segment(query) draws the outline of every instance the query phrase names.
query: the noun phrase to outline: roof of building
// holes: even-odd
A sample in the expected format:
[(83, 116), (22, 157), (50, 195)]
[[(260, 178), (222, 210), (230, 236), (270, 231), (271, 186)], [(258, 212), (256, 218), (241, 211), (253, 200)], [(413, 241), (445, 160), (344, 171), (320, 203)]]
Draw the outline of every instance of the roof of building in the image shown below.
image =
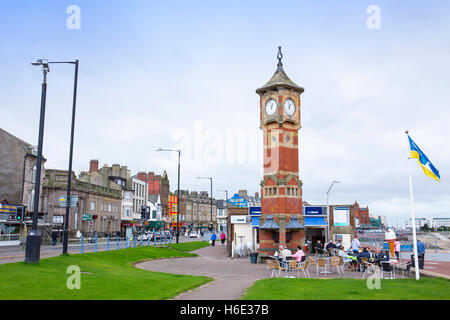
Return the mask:
[(272, 215), (268, 215), (265, 222), (258, 228), (261, 229), (279, 229), (279, 225), (274, 221), (274, 217)]
[(281, 51), (281, 47), (279, 47), (279, 51), (277, 57), (279, 61), (277, 67), (277, 69), (271, 79), (263, 86), (257, 89), (256, 92), (260, 94), (271, 89), (278, 87), (285, 87), (297, 91), (301, 93), (304, 92), (304, 88), (301, 87), (294, 83), (287, 75), (283, 69), (281, 60), (283, 56), (282, 57)]
[(292, 215), (288, 224), (285, 228), (288, 229), (305, 229), (305, 228), (299, 221), (296, 215)]

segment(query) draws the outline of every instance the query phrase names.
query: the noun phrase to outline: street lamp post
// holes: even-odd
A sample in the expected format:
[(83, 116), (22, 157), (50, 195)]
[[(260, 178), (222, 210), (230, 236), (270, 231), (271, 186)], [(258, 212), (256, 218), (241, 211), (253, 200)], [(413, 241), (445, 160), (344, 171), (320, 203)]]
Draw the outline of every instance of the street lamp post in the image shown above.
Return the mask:
[[(210, 216), (212, 228), (214, 228), (213, 220), (212, 216), (213, 200), (212, 181), (212, 177), (197, 177), (197, 179), (210, 179), (211, 185), (211, 199)], [(211, 231), (213, 231), (212, 229)]]
[(54, 64), (74, 64), (75, 66), (74, 82), (73, 99), (72, 109), (71, 132), (69, 158), (68, 178), (67, 193), (66, 202), (67, 200), (66, 209), (66, 214), (64, 222), (63, 241), (63, 254), (66, 254), (68, 250), (68, 235), (69, 221), (71, 198), (71, 191), (72, 167), (73, 151), (74, 129), (75, 123), (76, 103), (77, 93), (78, 73), (79, 59), (74, 61), (56, 62), (48, 62)]
[(43, 141), (44, 128), (47, 85), (46, 78), (47, 74), (50, 70), (47, 60), (40, 59), (31, 64), (37, 66), (42, 65), (43, 71), (43, 79), (41, 95), (40, 118), (39, 126), (38, 147), (35, 184), (35, 196), (33, 200), (33, 214), (32, 227), (30, 231), (27, 235), (26, 244), (25, 263), (39, 263), (40, 259), (40, 249), (41, 235), (38, 229), (38, 211), (40, 192), (41, 172)]
[(228, 191), (226, 190), (216, 190), (219, 192), (225, 192), (226, 194), (226, 200), (225, 204), (226, 210), (226, 215), (228, 218)]
[(179, 241), (179, 223), (180, 207), (181, 209), (180, 202), (180, 197), (179, 199), (180, 191), (180, 160), (181, 150), (163, 149), (160, 148), (155, 151), (161, 151), (178, 152), (178, 179), (177, 198), (177, 214), (176, 225), (177, 223), (176, 230), (176, 242), (178, 245)]
[(326, 205), (327, 211), (327, 242), (330, 241), (330, 227), (329, 210), (329, 193), (331, 189), (335, 183), (340, 183), (340, 181), (333, 181), (330, 187), (327, 192), (327, 207)]

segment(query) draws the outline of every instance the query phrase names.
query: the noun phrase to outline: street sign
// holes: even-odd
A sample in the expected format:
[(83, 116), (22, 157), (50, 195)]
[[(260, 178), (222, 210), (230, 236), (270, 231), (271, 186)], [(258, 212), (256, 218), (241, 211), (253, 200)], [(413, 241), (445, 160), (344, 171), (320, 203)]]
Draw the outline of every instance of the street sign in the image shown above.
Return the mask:
[[(70, 207), (76, 207), (78, 202), (78, 195), (74, 195), (70, 197), (71, 199), (70, 203)], [(66, 196), (61, 196), (59, 199), (62, 208), (63, 207), (67, 207), (67, 203)]]
[(58, 224), (62, 224), (64, 220), (64, 216), (53, 216), (53, 223)]
[(82, 219), (82, 220), (87, 221), (92, 219), (92, 215), (90, 214), (83, 214)]

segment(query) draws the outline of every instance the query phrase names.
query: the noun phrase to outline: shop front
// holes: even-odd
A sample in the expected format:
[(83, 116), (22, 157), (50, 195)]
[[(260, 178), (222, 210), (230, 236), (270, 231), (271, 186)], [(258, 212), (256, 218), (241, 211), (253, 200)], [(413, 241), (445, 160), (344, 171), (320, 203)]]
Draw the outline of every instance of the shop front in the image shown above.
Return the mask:
[(304, 224), (306, 229), (305, 234), (305, 240), (308, 246), (308, 250), (311, 252), (315, 252), (315, 246), (318, 240), (323, 244), (327, 241), (327, 230), (328, 226), (327, 221), (327, 210), (326, 206), (304, 206)]

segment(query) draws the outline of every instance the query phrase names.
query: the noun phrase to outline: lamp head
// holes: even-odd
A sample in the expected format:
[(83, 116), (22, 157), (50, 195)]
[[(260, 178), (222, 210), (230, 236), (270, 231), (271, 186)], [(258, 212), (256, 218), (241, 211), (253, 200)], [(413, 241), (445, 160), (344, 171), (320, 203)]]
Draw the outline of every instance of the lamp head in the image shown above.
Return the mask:
[(49, 64), (47, 59), (37, 59), (39, 60), (35, 60), (37, 61), (35, 62), (30, 63), (34, 66), (37, 66), (42, 65), (43, 69), (44, 69), (44, 71), (48, 72), (50, 71)]

